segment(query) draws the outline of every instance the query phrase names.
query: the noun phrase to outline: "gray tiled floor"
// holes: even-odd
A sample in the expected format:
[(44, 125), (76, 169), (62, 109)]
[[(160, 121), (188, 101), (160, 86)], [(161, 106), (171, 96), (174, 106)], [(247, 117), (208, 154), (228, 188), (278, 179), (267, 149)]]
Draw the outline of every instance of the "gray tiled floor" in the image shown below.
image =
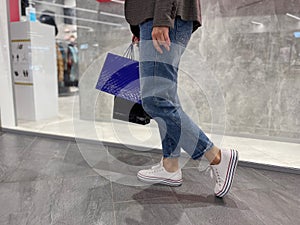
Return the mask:
[(247, 224), (251, 225), (260, 224), (300, 225), (299, 212), (300, 203), (298, 189), (300, 183), (299, 175), (289, 174), (239, 167), (231, 193), (223, 199), (215, 198), (212, 192), (213, 180), (202, 169), (201, 162), (189, 161), (183, 169), (184, 181), (182, 187), (172, 188), (158, 185), (146, 186), (136, 180), (135, 174), (140, 169), (158, 162), (161, 156), (152, 152), (140, 152), (84, 143), (77, 143), (59, 140), (4, 133), (0, 138), (0, 225), (63, 225), (148, 225), (170, 225), (181, 224), (198, 225), (233, 224), (242, 225)]

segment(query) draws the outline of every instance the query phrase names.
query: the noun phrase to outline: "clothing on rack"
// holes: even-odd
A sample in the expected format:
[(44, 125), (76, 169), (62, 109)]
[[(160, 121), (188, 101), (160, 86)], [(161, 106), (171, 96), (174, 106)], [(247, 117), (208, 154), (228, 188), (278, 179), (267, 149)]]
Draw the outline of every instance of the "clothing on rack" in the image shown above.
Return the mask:
[(59, 85), (62, 86), (64, 81), (64, 63), (63, 56), (61, 52), (58, 44), (56, 44), (56, 48), (57, 60), (57, 72)]
[(78, 64), (78, 51), (77, 47), (73, 44), (69, 44), (68, 46), (67, 59), (67, 77), (69, 82), (69, 86), (77, 86), (78, 84), (79, 73)]

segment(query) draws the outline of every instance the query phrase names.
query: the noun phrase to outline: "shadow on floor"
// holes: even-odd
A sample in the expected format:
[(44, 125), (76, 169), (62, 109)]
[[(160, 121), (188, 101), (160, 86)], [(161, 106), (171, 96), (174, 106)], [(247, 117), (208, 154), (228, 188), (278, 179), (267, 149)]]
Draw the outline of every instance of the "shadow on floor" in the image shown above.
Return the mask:
[[(143, 190), (132, 197), (135, 200), (142, 203), (145, 201), (139, 197), (147, 194), (147, 195), (151, 194), (156, 195), (158, 191), (160, 196), (173, 197), (177, 200), (173, 203), (178, 205), (178, 201), (183, 206), (193, 205), (193, 207), (207, 207), (212, 205), (216, 206), (221, 206), (229, 208), (238, 208), (238, 206), (235, 202), (239, 200), (234, 199), (230, 196), (226, 196), (226, 198), (219, 198), (214, 195), (207, 195), (187, 194), (177, 193), (172, 191), (156, 190), (150, 187), (148, 188)], [(163, 198), (155, 199), (149, 199), (149, 202), (145, 202), (147, 203), (154, 204), (160, 204), (169, 203), (169, 202), (168, 198), (166, 202), (163, 202), (166, 200)], [(156, 184), (152, 186), (161, 186), (158, 184)], [(194, 204), (196, 203), (197, 205)]]

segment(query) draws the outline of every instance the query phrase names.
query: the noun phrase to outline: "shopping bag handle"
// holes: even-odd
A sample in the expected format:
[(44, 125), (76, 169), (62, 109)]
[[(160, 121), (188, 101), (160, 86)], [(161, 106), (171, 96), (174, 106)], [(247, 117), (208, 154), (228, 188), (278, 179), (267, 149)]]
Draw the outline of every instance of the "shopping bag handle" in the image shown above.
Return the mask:
[(127, 49), (125, 51), (123, 55), (123, 56), (132, 60), (136, 59), (135, 58), (134, 49), (134, 45), (132, 42)]

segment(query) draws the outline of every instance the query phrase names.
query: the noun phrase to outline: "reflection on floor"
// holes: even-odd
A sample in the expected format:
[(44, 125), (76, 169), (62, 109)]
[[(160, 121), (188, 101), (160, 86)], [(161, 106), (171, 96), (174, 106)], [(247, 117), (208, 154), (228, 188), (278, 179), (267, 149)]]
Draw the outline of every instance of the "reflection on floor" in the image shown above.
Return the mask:
[(205, 162), (182, 160), (184, 182), (181, 187), (173, 188), (157, 185), (146, 186), (136, 180), (136, 171), (158, 162), (161, 156), (152, 152), (141, 152), (84, 143), (77, 143), (59, 140), (4, 133), (0, 138), (0, 224), (15, 225), (47, 225), (53, 224), (76, 225), (90, 225), (94, 224), (109, 225), (154, 225), (159, 224), (170, 225), (181, 224), (196, 225), (227, 225), (252, 225), (256, 224), (267, 225), (285, 225), (300, 224), (299, 211), (299, 175), (281, 173), (238, 167), (234, 183), (230, 194), (223, 199), (218, 199), (213, 196), (213, 180), (204, 172)]
[[(140, 146), (148, 148), (157, 148), (161, 149), (160, 138), (157, 126), (154, 121), (149, 125), (145, 126), (123, 123), (115, 120), (107, 122), (84, 121), (79, 119), (78, 96), (73, 96), (59, 98), (59, 117), (53, 119), (38, 121), (18, 121), (19, 125), (17, 129), (73, 137), (84, 138), (92, 140), (99, 140), (129, 145)], [(246, 161), (264, 164), (295, 168), (300, 168), (300, 144), (285, 142), (263, 140), (257, 139), (228, 136), (220, 136), (208, 134), (216, 145), (225, 148), (234, 148), (239, 150), (241, 160)]]

